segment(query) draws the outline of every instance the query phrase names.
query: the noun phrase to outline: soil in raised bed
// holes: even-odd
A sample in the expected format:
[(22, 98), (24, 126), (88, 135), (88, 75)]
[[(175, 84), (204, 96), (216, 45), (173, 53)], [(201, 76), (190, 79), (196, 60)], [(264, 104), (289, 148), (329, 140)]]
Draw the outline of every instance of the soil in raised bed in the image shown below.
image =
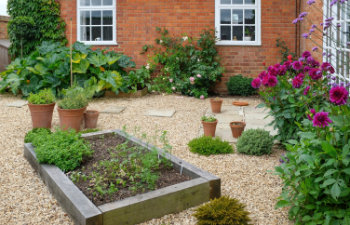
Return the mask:
[[(88, 142), (89, 141), (94, 152), (93, 156), (85, 161), (80, 167), (66, 174), (69, 176), (73, 173), (91, 174), (95, 169), (94, 165), (98, 164), (102, 160), (110, 160), (111, 158), (110, 152), (108, 150), (126, 142), (126, 139), (116, 134), (106, 134), (102, 136), (95, 136), (87, 138)], [(79, 179), (79, 181), (74, 182), (77, 187), (97, 206), (103, 205), (103, 204), (120, 200), (142, 193), (153, 191), (152, 189), (145, 188), (136, 190), (130, 190), (131, 184), (127, 183), (124, 187), (121, 185), (116, 186), (119, 190), (111, 194), (106, 194), (102, 195), (96, 192), (93, 187), (93, 184), (88, 180)], [(162, 166), (156, 171), (159, 173), (159, 177), (157, 181), (155, 190), (175, 184), (190, 180), (191, 178), (185, 175), (179, 173), (178, 171), (171, 167)], [(136, 146), (129, 142), (128, 144), (131, 148), (131, 146)], [(124, 159), (120, 159), (121, 161)]]

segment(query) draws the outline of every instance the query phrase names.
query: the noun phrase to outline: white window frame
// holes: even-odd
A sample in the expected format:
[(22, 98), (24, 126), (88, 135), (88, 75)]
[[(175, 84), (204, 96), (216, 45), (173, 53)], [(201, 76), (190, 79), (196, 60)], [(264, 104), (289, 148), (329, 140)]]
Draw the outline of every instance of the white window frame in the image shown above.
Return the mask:
[[(215, 0), (215, 21), (216, 35), (219, 40), (216, 43), (216, 45), (242, 46), (257, 46), (261, 45), (261, 0), (255, 0), (255, 5), (231, 5), (224, 5), (220, 4), (220, 0)], [(243, 9), (241, 10), (250, 9), (255, 9), (255, 35), (256, 33), (255, 41), (244, 41), (244, 30), (243, 33), (243, 40), (241, 41), (236, 41), (220, 40), (221, 33), (220, 18), (220, 10), (222, 9)], [(231, 36), (232, 34), (232, 28), (231, 30)]]
[[(93, 5), (87, 6), (80, 6), (80, 0), (76, 0), (77, 8), (77, 41), (81, 42), (87, 45), (117, 45), (117, 38), (116, 19), (117, 21), (116, 14), (117, 8), (116, 1), (118, 0), (112, 0), (113, 3), (112, 6), (91, 6)], [(91, 11), (96, 10), (112, 10), (113, 19), (112, 20), (112, 24), (113, 40), (109, 41), (83, 41), (82, 42), (80, 33), (81, 35), (80, 29), (81, 25), (80, 16), (80, 12), (83, 10)], [(90, 24), (91, 22), (91, 17), (90, 19)], [(92, 34), (93, 33), (89, 34), (92, 35)]]

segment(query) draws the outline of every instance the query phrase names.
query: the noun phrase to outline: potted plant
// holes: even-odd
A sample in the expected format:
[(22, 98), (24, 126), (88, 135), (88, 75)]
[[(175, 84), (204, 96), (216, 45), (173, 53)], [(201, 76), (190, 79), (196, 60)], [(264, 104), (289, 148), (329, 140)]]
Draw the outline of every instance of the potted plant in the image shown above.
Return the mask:
[(211, 107), (213, 113), (219, 113), (221, 112), (221, 108), (223, 100), (217, 97), (215, 98), (210, 99)]
[(213, 137), (215, 136), (216, 126), (218, 122), (218, 121), (215, 117), (211, 116), (203, 116), (201, 119), (203, 127), (204, 132), (204, 136), (209, 136)]
[(96, 128), (97, 126), (97, 124), (99, 113), (97, 110), (86, 110), (84, 113), (84, 128), (91, 129)]
[(85, 89), (81, 87), (74, 86), (64, 90), (65, 94), (63, 99), (58, 102), (58, 110), (60, 122), (60, 128), (66, 130), (70, 128), (79, 131), (85, 110), (86, 110), (88, 103), (88, 99), (92, 97), (95, 92), (88, 88)]
[(245, 31), (245, 35), (244, 40), (247, 41), (251, 41), (251, 31), (250, 30), (246, 28)]
[(51, 128), (52, 116), (55, 104), (55, 97), (51, 90), (49, 89), (45, 89), (40, 91), (36, 94), (30, 93), (30, 94), (28, 98), (28, 105), (31, 115), (33, 128)]
[(234, 138), (236, 138), (240, 137), (245, 128), (246, 124), (245, 122), (239, 121), (234, 121), (230, 123), (231, 131)]

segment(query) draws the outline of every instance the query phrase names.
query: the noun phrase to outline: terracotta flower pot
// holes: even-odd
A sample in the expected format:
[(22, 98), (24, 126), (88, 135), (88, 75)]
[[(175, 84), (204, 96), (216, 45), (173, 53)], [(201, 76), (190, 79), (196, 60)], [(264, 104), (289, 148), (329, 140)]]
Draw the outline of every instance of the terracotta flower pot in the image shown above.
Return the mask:
[(213, 113), (219, 113), (221, 112), (221, 108), (223, 100), (221, 99), (210, 99), (211, 107)]
[(52, 117), (55, 104), (56, 103), (51, 103), (53, 104), (28, 104), (29, 109), (31, 113), (32, 120), (32, 124), (33, 128), (51, 128)]
[(250, 104), (247, 102), (235, 101), (231, 103), (234, 105), (237, 106), (247, 106)]
[(95, 110), (86, 110), (84, 113), (84, 125), (85, 123), (84, 127), (87, 128), (95, 128), (97, 127), (97, 123), (99, 114), (99, 112)]
[(216, 126), (218, 122), (218, 120), (214, 121), (216, 122), (208, 122), (202, 121), (203, 128), (204, 132), (204, 136), (208, 136), (215, 137)]
[(61, 109), (59, 106), (57, 109), (59, 114), (60, 124), (61, 129), (66, 130), (70, 128), (77, 130), (75, 131), (80, 131), (81, 122), (83, 118), (83, 116), (87, 106), (84, 107), (79, 109)]
[(240, 137), (245, 128), (246, 124), (245, 122), (234, 121), (230, 123), (230, 125), (233, 137), (236, 138)]

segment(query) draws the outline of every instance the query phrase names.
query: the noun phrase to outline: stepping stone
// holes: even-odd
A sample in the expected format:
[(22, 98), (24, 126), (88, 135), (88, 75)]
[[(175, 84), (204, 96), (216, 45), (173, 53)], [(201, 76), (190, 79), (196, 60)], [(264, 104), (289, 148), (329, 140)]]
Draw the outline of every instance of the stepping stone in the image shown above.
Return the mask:
[(108, 108), (107, 108), (102, 111), (101, 112), (101, 113), (112, 114), (118, 114), (122, 112), (127, 108), (123, 106), (113, 106)]
[(23, 100), (17, 100), (19, 101), (15, 101), (7, 104), (6, 106), (9, 107), (15, 107), (20, 108), (28, 104), (28, 102)]
[(171, 110), (151, 110), (147, 111), (145, 115), (147, 116), (162, 117), (172, 117), (176, 111), (173, 109), (169, 109)]

